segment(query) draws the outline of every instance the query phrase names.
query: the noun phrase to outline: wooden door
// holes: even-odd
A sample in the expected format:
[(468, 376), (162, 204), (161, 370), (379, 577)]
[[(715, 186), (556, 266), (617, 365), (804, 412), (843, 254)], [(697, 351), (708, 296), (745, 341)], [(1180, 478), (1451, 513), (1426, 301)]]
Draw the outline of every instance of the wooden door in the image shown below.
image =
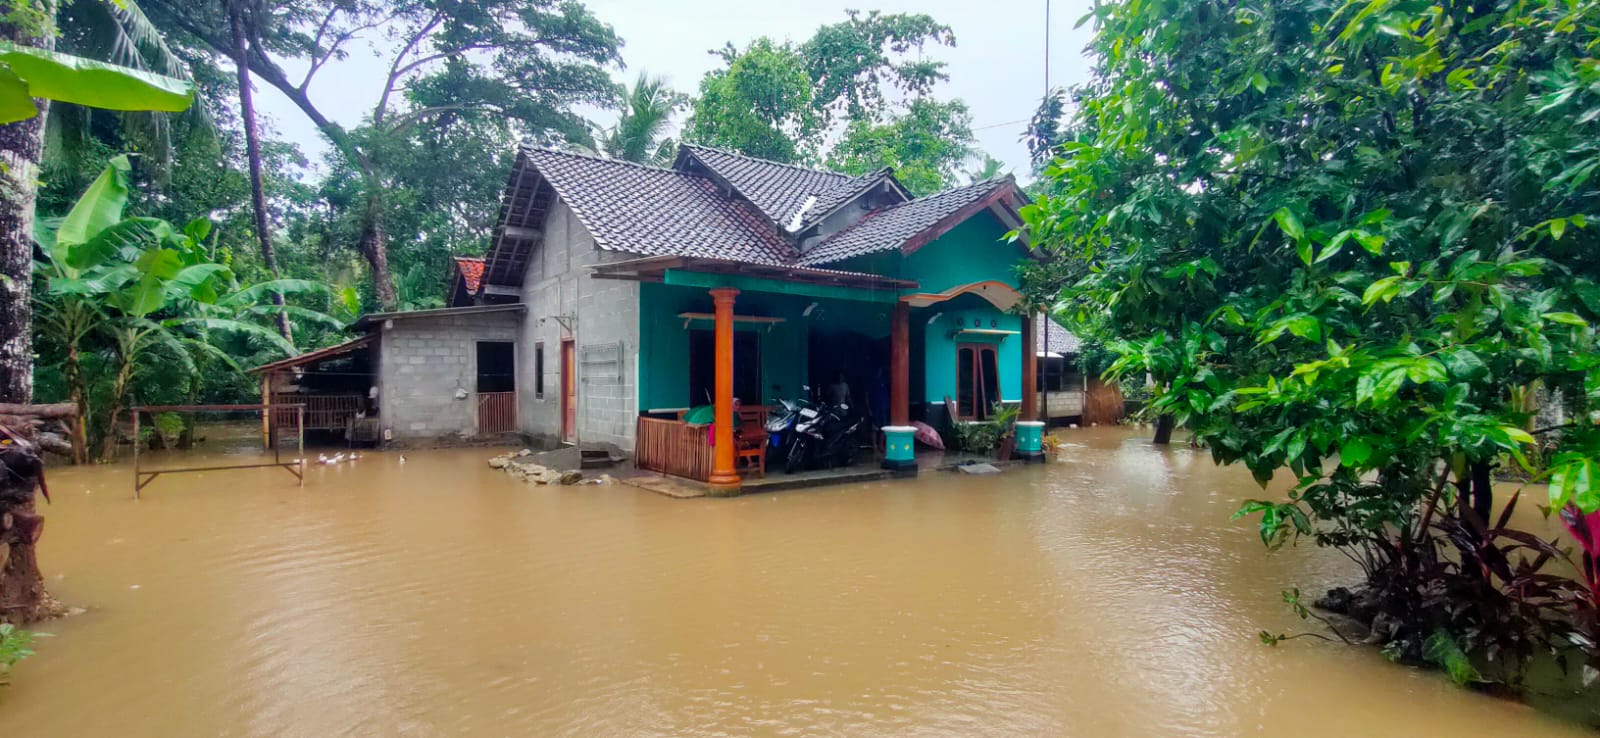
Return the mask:
[(561, 437), (564, 442), (572, 443), (576, 442), (577, 390), (577, 381), (575, 369), (575, 346), (572, 340), (562, 340), (561, 345), (561, 370), (562, 414)]
[(988, 417), (993, 404), (1000, 401), (998, 382), (997, 356), (994, 345), (964, 343), (958, 344), (957, 391), (956, 403), (958, 420), (983, 420)]

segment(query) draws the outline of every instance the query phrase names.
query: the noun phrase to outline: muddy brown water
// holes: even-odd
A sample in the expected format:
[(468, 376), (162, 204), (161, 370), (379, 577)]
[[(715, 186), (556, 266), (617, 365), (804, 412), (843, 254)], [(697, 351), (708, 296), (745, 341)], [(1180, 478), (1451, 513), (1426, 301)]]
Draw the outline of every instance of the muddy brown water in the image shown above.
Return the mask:
[(1387, 663), (1372, 650), (1301, 639), (1271, 649), (1258, 643), (1256, 631), (1305, 628), (1280, 602), (1285, 585), (1312, 591), (1349, 580), (1354, 569), (1335, 553), (1306, 548), (1266, 554), (1250, 526), (1227, 520), (1242, 498), (1261, 494), (1241, 469), (1216, 469), (1205, 455), (1182, 448), (1155, 450), (1133, 431), (1066, 431), (1065, 462), (986, 478), (928, 473), (917, 479), (724, 499), (673, 500), (627, 487), (538, 489), (486, 468), (486, 449), (370, 454), (354, 464), (312, 468), (303, 489), (279, 469), (163, 476), (135, 503), (126, 466), (56, 471), (41, 556), (52, 591), (89, 612), (41, 627), (51, 634), (0, 693), (0, 726), (24, 736), (870, 736), (1593, 735), (1532, 709), (1457, 689), (1436, 674)]

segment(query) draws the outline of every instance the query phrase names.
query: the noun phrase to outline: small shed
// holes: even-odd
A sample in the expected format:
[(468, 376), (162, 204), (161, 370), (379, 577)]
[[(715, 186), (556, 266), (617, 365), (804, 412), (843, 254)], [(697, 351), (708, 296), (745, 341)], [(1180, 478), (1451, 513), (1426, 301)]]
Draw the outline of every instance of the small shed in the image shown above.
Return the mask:
[[(376, 417), (376, 408), (370, 401), (371, 389), (377, 384), (377, 365), (374, 349), (378, 337), (369, 334), (342, 343), (255, 367), (249, 371), (260, 377), (263, 404), (275, 406), (301, 405), (305, 407), (304, 430), (344, 433), (351, 433), (354, 419), (370, 414)], [(263, 439), (268, 439), (269, 421), (291, 426), (295, 423), (293, 412), (283, 411), (263, 419)]]
[(521, 304), (498, 304), (370, 314), (358, 319), (352, 326), (376, 341), (376, 410), (385, 441), (420, 442), (481, 438), (517, 432), (517, 344), (526, 307)]

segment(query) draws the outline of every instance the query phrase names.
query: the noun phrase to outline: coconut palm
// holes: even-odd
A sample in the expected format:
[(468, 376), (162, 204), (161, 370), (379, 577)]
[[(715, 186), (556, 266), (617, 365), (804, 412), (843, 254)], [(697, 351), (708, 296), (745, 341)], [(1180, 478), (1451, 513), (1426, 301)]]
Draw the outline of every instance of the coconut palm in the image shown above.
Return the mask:
[(631, 88), (624, 91), (621, 101), (622, 112), (616, 124), (601, 136), (599, 142), (602, 153), (611, 158), (644, 164), (665, 165), (674, 157), (675, 142), (665, 136), (671, 124), (671, 117), (679, 109), (687, 104), (688, 98), (670, 88), (664, 79), (641, 72), (637, 80)]

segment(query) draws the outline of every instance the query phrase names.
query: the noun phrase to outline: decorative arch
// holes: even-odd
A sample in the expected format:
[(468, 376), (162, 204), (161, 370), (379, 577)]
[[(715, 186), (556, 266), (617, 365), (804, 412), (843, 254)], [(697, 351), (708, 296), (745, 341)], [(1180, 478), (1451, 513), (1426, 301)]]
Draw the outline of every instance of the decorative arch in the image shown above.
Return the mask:
[(1002, 311), (1008, 311), (1021, 301), (1022, 295), (1017, 289), (1003, 282), (995, 280), (987, 280), (952, 287), (942, 292), (934, 293), (918, 293), (902, 296), (901, 301), (915, 308), (923, 308), (950, 300), (963, 294), (974, 294), (984, 299)]

